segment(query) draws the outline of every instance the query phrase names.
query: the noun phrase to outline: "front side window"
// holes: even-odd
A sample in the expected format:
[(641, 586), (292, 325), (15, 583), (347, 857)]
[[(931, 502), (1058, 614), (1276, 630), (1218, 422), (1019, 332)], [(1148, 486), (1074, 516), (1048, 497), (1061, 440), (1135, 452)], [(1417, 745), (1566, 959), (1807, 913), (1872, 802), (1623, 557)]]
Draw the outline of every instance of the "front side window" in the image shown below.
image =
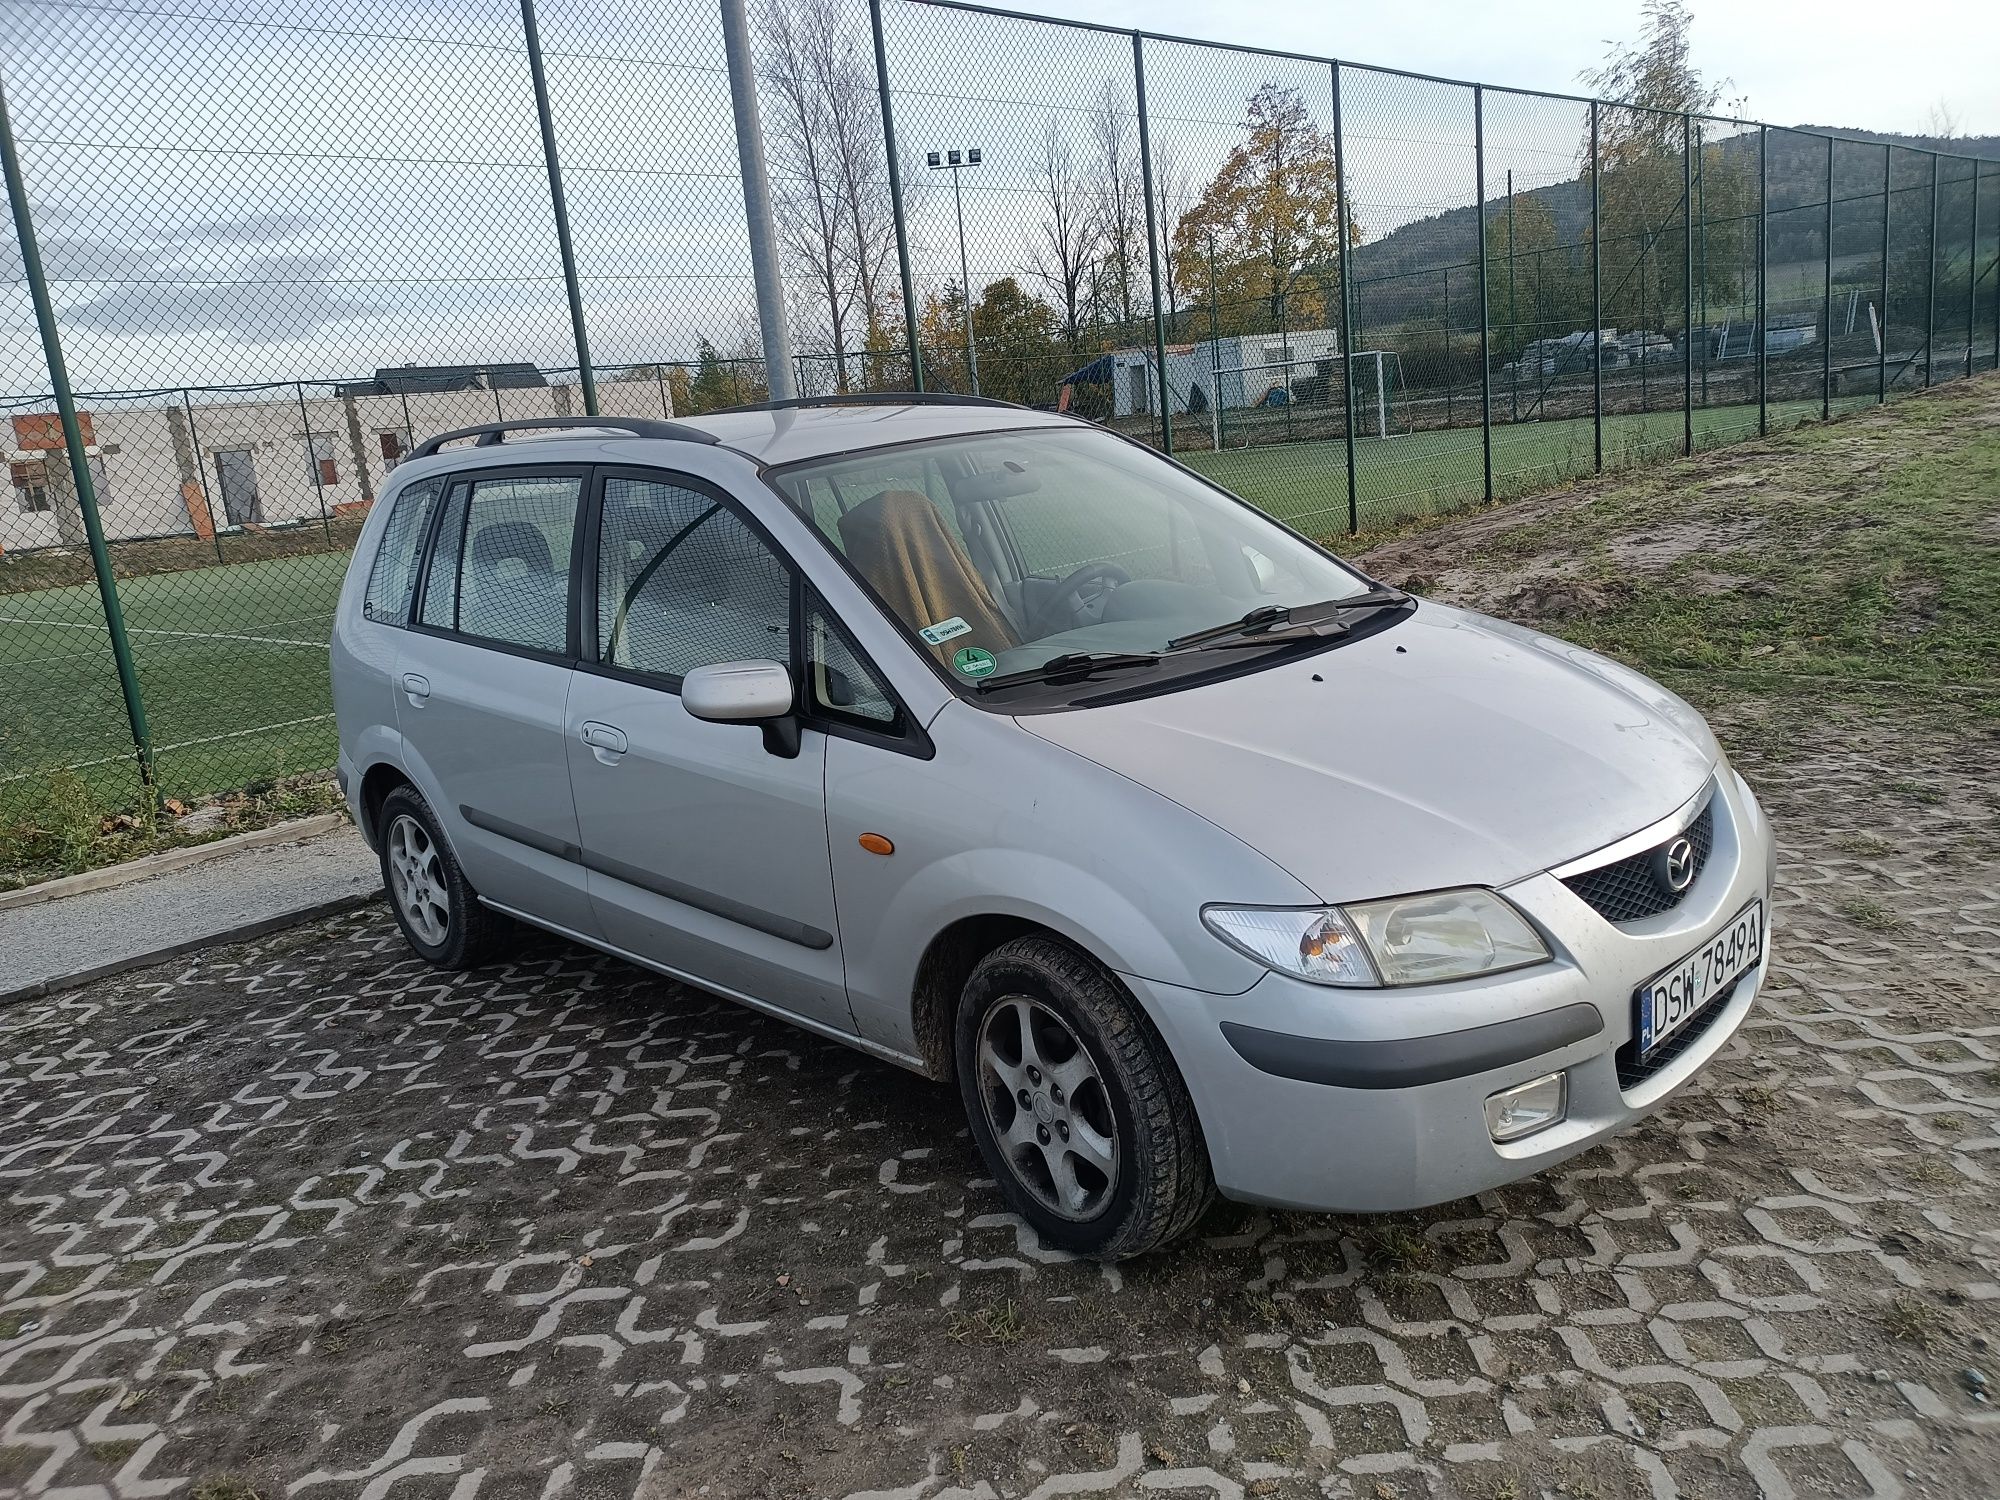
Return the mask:
[(610, 477), (604, 485), (597, 577), (597, 635), (599, 659), (609, 665), (678, 679), (697, 666), (737, 660), (791, 660), (791, 584), (787, 568), (732, 510), (707, 494), (665, 481)]
[(403, 625), (407, 620), (422, 546), (441, 481), (433, 478), (407, 487), (397, 495), (372, 566), (363, 609), (366, 619)]
[(507, 476), (462, 481), (453, 487), (442, 517), (425, 590), (422, 623), (475, 637), (554, 654), (566, 651), (570, 566), (581, 480), (574, 476)]
[(770, 476), (779, 493), (819, 528), (911, 636), (962, 688), (1036, 669), (1067, 655), (1159, 655), (1184, 637), (1241, 620), (1253, 610), (1265, 615), (1363, 595), (1367, 581), (1293, 534), (1163, 459), (1100, 430), (1079, 426), (992, 432), (792, 465)]
[(807, 614), (808, 648), (806, 665), (812, 704), (822, 714), (855, 722), (862, 727), (890, 731), (899, 721), (899, 707), (872, 667), (850, 646), (823, 603), (815, 595), (809, 599)]

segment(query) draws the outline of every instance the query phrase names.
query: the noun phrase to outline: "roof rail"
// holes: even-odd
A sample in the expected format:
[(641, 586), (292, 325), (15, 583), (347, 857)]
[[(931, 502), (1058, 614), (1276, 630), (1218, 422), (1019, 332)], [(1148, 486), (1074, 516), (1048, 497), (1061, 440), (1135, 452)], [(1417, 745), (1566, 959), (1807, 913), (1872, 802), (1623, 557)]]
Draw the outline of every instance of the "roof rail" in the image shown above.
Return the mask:
[(912, 405), (965, 406), (1025, 410), (1033, 409), (1017, 403), (991, 398), (950, 393), (881, 391), (842, 393), (738, 405), (719, 410), (730, 413), (773, 411), (829, 406), (889, 406)]
[(409, 456), (419, 458), (434, 455), (445, 444), (469, 438), (476, 439), (475, 447), (502, 445), (508, 432), (559, 429), (607, 429), (637, 437), (688, 441), (712, 445), (720, 442), (714, 434), (682, 423), (651, 419), (595, 416), (586, 415), (523, 418), (491, 422), (448, 431), (426, 439)]

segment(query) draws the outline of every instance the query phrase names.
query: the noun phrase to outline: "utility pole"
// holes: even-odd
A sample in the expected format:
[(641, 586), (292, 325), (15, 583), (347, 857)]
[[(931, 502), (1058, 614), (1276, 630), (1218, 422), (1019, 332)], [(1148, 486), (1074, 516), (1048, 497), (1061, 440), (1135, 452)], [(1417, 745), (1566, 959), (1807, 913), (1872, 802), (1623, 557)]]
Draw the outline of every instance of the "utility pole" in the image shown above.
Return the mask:
[(795, 398), (791, 344), (780, 270), (746, 11), (745, 0), (720, 0), (727, 68), (742, 182), (753, 279), (769, 396), (778, 402)]

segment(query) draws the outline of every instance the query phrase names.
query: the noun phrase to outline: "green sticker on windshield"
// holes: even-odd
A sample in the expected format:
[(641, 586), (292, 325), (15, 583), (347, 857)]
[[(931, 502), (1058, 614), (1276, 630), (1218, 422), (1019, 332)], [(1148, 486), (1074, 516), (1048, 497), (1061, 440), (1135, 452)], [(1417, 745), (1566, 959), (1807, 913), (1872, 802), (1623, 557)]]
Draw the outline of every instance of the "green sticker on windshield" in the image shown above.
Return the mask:
[(952, 658), (952, 665), (960, 674), (973, 678), (986, 677), (995, 671), (996, 663), (993, 654), (981, 648), (968, 646), (957, 651)]

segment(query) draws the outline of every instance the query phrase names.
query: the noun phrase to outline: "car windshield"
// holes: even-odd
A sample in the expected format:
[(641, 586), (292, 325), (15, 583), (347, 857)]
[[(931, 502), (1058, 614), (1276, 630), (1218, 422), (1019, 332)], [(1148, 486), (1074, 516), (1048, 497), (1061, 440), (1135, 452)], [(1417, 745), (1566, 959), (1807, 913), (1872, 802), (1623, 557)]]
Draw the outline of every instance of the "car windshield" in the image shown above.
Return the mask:
[(793, 464), (770, 477), (790, 503), (813, 521), (909, 632), (964, 687), (1018, 680), (1023, 673), (1140, 667), (1189, 637), (1251, 616), (1260, 625), (1282, 620), (1288, 610), (1365, 595), (1369, 582), (1257, 512), (1135, 444), (1082, 424), (984, 433)]

